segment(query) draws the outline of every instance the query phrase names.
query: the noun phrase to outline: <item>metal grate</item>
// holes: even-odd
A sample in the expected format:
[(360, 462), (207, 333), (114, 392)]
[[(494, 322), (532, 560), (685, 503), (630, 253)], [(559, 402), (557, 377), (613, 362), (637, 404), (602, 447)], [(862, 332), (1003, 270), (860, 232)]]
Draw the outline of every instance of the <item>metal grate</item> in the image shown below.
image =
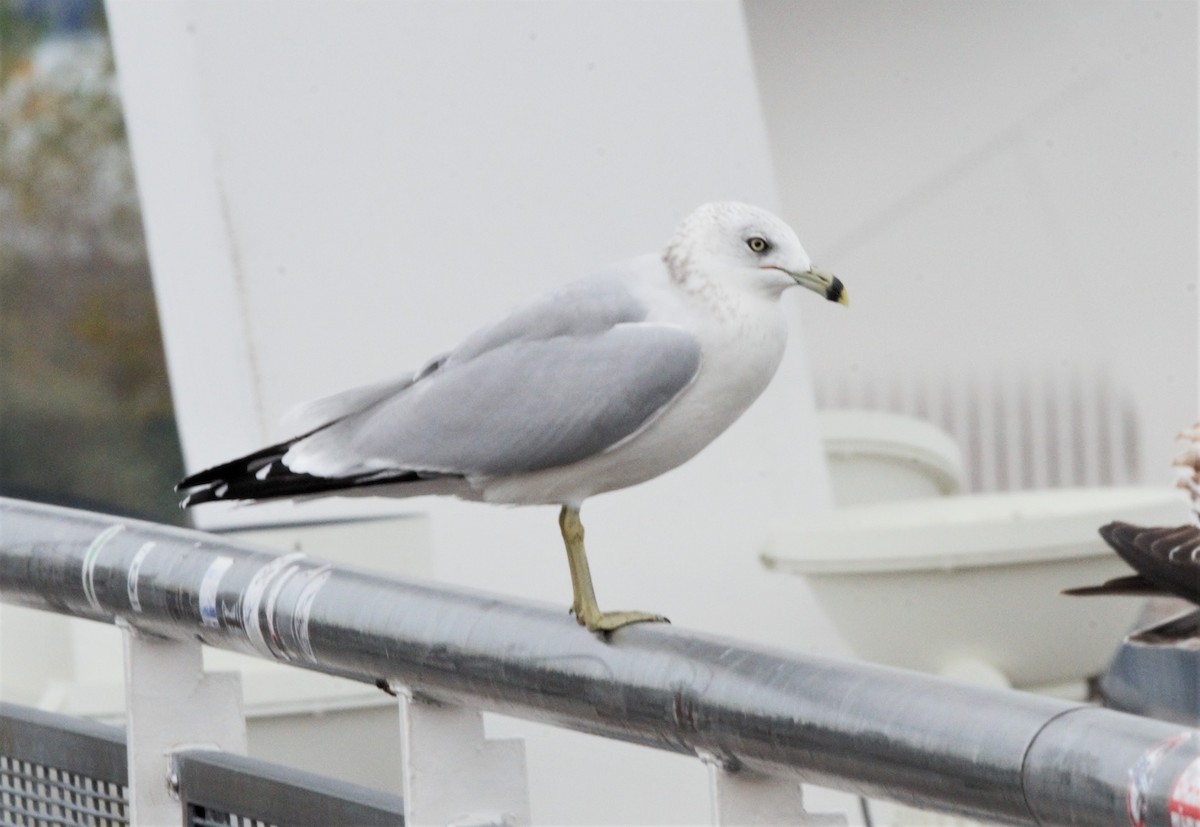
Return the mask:
[[(124, 730), (119, 728), (0, 702), (0, 827), (117, 827), (130, 824)], [(182, 810), (190, 827), (326, 827), (330, 825), (360, 825), (366, 827), (403, 825), (403, 807), (401, 797), (245, 757), (210, 751), (185, 751), (174, 754)]]
[(189, 827), (324, 827), (334, 824), (362, 827), (400, 827), (403, 823), (403, 803), (400, 796), (382, 792), (241, 756), (213, 751), (190, 750), (176, 753), (174, 758), (180, 797), (186, 803)]
[(127, 790), (124, 785), (5, 755), (0, 755), (0, 813), (4, 824), (37, 827), (45, 825), (88, 825), (92, 827), (115, 827), (129, 824), (127, 809)]
[(127, 775), (123, 732), (119, 729), (0, 702), (0, 824), (24, 827), (86, 825), (90, 827), (115, 827), (129, 824)]
[(187, 823), (188, 827), (279, 827), (273, 823), (215, 809), (202, 807), (195, 805), (188, 805)]

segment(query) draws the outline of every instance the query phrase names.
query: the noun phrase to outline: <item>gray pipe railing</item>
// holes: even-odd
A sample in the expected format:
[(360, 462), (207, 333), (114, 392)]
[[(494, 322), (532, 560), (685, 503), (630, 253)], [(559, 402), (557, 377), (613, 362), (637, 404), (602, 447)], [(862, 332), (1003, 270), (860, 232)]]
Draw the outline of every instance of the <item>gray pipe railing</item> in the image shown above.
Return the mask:
[(1169, 826), (1172, 786), (1188, 764), (1200, 759), (1200, 732), (1112, 711), (1019, 692), (974, 687), (906, 671), (766, 650), (658, 624), (627, 627), (606, 640), (584, 631), (558, 607), (547, 607), (466, 590), (366, 573), (295, 554), (282, 556), (214, 535), (0, 498), (0, 600), (112, 623), (118, 616), (140, 630), (244, 652), (365, 682), (396, 681), (425, 696), (677, 752), (717, 757), (727, 767), (798, 775), (806, 781), (917, 806), (1016, 824), (1129, 827), (1131, 806), (1151, 825)]

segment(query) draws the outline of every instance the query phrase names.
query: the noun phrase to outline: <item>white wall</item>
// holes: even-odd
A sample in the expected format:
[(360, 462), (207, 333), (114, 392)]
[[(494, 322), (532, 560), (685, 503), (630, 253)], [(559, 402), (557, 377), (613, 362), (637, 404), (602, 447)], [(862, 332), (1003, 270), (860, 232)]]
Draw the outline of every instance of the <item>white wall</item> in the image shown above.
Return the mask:
[(1183, 2), (1115, 2), (965, 3), (947, 0), (894, 3), (867, 0), (758, 0), (745, 5), (785, 215), (809, 241), (812, 255), (852, 285), (853, 313), (839, 320), (802, 308), (813, 365), (820, 376), (881, 377), (958, 374), (1107, 372), (1113, 391), (1133, 399), (1140, 422), (1140, 476), (1147, 483), (1167, 483), (1175, 433), (1195, 420), (1197, 392), (1197, 5)]

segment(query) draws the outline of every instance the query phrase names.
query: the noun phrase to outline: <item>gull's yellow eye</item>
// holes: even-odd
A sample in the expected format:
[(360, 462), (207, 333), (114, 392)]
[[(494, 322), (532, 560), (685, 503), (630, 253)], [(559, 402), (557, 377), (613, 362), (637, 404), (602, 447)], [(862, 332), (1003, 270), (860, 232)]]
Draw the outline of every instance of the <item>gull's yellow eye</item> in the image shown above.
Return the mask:
[(746, 243), (751, 250), (757, 254), (765, 253), (769, 248), (769, 244), (764, 238), (755, 236), (748, 239)]

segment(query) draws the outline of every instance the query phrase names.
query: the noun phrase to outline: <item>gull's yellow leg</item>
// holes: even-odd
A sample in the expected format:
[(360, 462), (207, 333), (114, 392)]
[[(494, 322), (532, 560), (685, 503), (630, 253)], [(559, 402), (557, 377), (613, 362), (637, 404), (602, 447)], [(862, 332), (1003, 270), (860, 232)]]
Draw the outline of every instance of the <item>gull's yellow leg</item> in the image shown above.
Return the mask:
[(589, 630), (609, 632), (629, 624), (641, 622), (669, 622), (665, 617), (651, 613), (631, 611), (601, 612), (596, 601), (584, 544), (584, 529), (577, 509), (563, 506), (559, 518), (560, 528), (566, 549), (573, 591), (572, 611), (578, 622)]

